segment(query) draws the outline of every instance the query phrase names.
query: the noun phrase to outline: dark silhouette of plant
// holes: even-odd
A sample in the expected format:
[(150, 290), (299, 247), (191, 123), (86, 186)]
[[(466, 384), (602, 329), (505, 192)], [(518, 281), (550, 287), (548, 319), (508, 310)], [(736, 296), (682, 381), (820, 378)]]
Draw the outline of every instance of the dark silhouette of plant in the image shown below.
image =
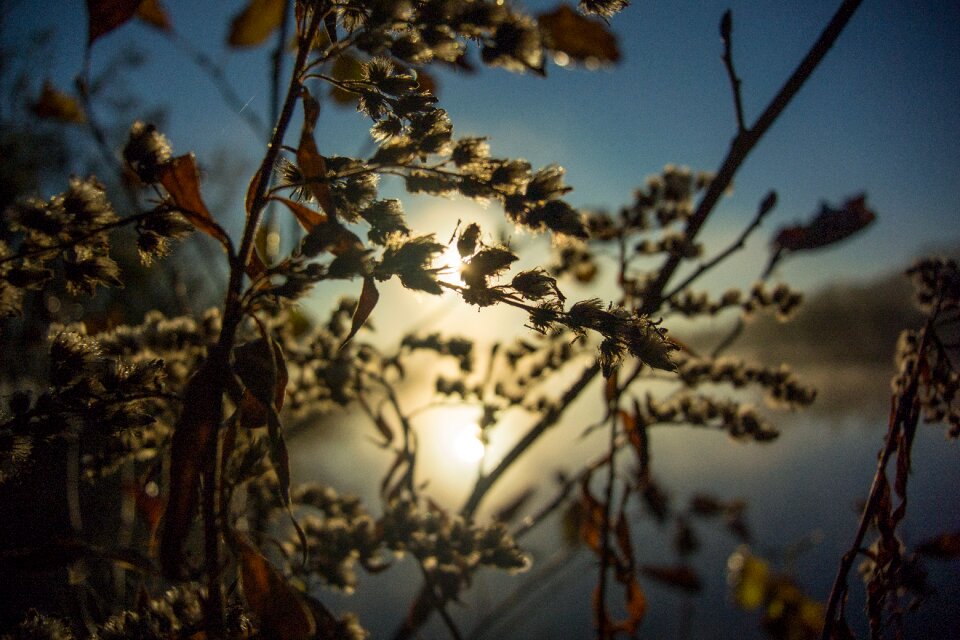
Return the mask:
[[(96, 177), (73, 178), (59, 196), (22, 199), (4, 213), (5, 241), (0, 246), (0, 316), (20, 314), (25, 294), (61, 282), (70, 293), (88, 296), (124, 281), (113, 253), (119, 228), (131, 229), (142, 262), (162, 261), (174, 242), (197, 230), (216, 241), (228, 270), (222, 305), (196, 317), (151, 312), (140, 322), (92, 329), (81, 323), (50, 326), (49, 367), (45, 381), (10, 392), (0, 427), (0, 482), (22, 475), (29, 461), (66, 446), (70, 530), (52, 539), (2, 552), (0, 567), (18, 576), (38, 566), (69, 567), (76, 597), (70, 622), (30, 611), (8, 637), (187, 638), (357, 638), (366, 635), (355, 616), (336, 617), (307, 587), (316, 584), (353, 590), (357, 567), (378, 573), (408, 555), (419, 568), (424, 585), (396, 637), (411, 637), (436, 612), (453, 638), (464, 637), (448, 605), (459, 600), (482, 567), (517, 573), (531, 564), (517, 540), (559, 509), (599, 562), (593, 608), (598, 639), (637, 632), (647, 611), (642, 579), (696, 592), (701, 580), (687, 560), (698, 547), (695, 520), (719, 519), (744, 542), (750, 540), (742, 502), (701, 494), (677, 510), (654, 478), (649, 431), (660, 425), (683, 424), (723, 430), (738, 440), (766, 442), (778, 434), (765, 415), (735, 394), (710, 395), (707, 386), (758, 389), (775, 408), (804, 407), (816, 396), (784, 365), (757, 364), (720, 356), (743, 325), (706, 355), (669, 336), (662, 318), (771, 311), (786, 319), (802, 300), (788, 285), (767, 283), (782, 256), (838, 242), (867, 225), (875, 217), (862, 195), (823, 209), (809, 224), (780, 230), (758, 284), (713, 299), (691, 287), (740, 248), (777, 205), (773, 191), (760, 201), (755, 218), (730, 247), (704, 259), (698, 236), (743, 162), (818, 66), (860, 4), (845, 0), (797, 68), (753, 123), (745, 115), (732, 54), (732, 15), (720, 19), (723, 58), (733, 93), (737, 128), (728, 153), (715, 174), (668, 166), (615, 213), (578, 211), (563, 198), (570, 191), (561, 168), (496, 156), (484, 137), (455, 138), (450, 119), (430, 90), (429, 65), (470, 68), (477, 51), (482, 64), (544, 75), (548, 52), (582, 63), (615, 63), (621, 55), (607, 23), (627, 2), (592, 0), (533, 16), (500, 1), (251, 0), (232, 22), (229, 43), (235, 47), (255, 47), (277, 34), (273, 73), (275, 109), (268, 146), (245, 191), (243, 232), (233, 238), (204, 198), (198, 165), (192, 153), (178, 155), (156, 125), (137, 120), (130, 126), (119, 172), (129, 184), (129, 211), (121, 213)], [(481, 437), (486, 439), (510, 411), (526, 416), (528, 428), (501, 458), (482, 468), (462, 508), (452, 513), (434, 502), (418, 476), (419, 437), (400, 385), (411, 376), (410, 356), (424, 351), (458, 362), (459, 374), (432, 374), (438, 396), (482, 407)], [(571, 404), (602, 376), (605, 407), (595, 427), (609, 430), (607, 453), (560, 482), (555, 499), (511, 529), (531, 494), (525, 491), (487, 522), (476, 517), (482, 503), (507, 470), (560, 421)], [(287, 445), (292, 429), (339, 407), (357, 408), (369, 418), (379, 444), (393, 455), (382, 477), (379, 509), (326, 486), (293, 483)], [(522, 311), (530, 331), (524, 338), (493, 345), (483, 363), (473, 340), (440, 334), (405, 336), (393, 350), (368, 344), (361, 330), (378, 309), (380, 283), (395, 278), (406, 288), (432, 295), (455, 295), (480, 308), (502, 304)], [(457, 280), (434, 263), (448, 245), (407, 225), (401, 201), (379, 197), (378, 177), (399, 177), (409, 193), (454, 194), (496, 202), (514, 225), (555, 239), (554, 264), (515, 271), (518, 253), (468, 220), (451, 239), (463, 263)], [(176, 35), (157, 0), (88, 0), (88, 47), (135, 16), (165, 31), (207, 73), (229, 104), (237, 101), (224, 72)], [(120, 544), (100, 545), (82, 527), (78, 478), (105, 486), (118, 472), (137, 525), (126, 524)], [(319, 148), (317, 132), (321, 99), (351, 102), (370, 122), (374, 146), (365, 157), (344, 157)], [(633, 499), (660, 522), (673, 522), (676, 564), (639, 564), (626, 508)], [(114, 155), (101, 126), (89, 118), (94, 98), (88, 54), (75, 99), (51, 86), (43, 91), (37, 114), (62, 119), (83, 112), (104, 156)], [(336, 280), (358, 280), (359, 298), (340, 302), (324, 323), (310, 323), (295, 307), (309, 291)], [(593, 282), (603, 253), (614, 255), (618, 299), (568, 301), (560, 286), (563, 276)], [(286, 214), (299, 226), (288, 253), (268, 248), (264, 233)], [(291, 38), (295, 44), (289, 82), (281, 82), (284, 53)], [(114, 588), (117, 598), (101, 609), (90, 595)], [(616, 591), (623, 592), (620, 621), (609, 609)], [(623, 449), (629, 449), (635, 469), (624, 474)], [(113, 565), (128, 571), (109, 584)], [(650, 257), (663, 260), (656, 269), (643, 268)]]

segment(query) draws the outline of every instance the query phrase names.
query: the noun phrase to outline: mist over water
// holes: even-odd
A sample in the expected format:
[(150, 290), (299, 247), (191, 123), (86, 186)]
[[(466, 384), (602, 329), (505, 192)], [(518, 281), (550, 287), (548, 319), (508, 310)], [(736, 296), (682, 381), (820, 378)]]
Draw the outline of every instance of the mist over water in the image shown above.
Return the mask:
[[(787, 572), (808, 596), (825, 602), (841, 557), (853, 538), (859, 516), (858, 505), (866, 497), (887, 426), (894, 347), (899, 328), (917, 325), (907, 280), (898, 275), (870, 283), (835, 287), (814, 294), (792, 323), (780, 324), (768, 318), (755, 318), (731, 355), (772, 365), (786, 360), (805, 382), (818, 388), (817, 402), (806, 411), (768, 414), (782, 435), (771, 443), (737, 442), (722, 433), (688, 427), (660, 426), (650, 429), (653, 475), (679, 510), (696, 494), (746, 500), (752, 552), (768, 560), (774, 570)], [(591, 638), (590, 596), (597, 582), (596, 558), (587, 548), (571, 548), (565, 540), (562, 518), (558, 512), (521, 541), (535, 562), (530, 572), (515, 577), (482, 571), (462, 605), (450, 608), (465, 634), (478, 638)], [(734, 606), (727, 583), (727, 560), (741, 543), (719, 521), (693, 521), (702, 547), (687, 560), (698, 571), (704, 590), (691, 596), (642, 578), (649, 606), (640, 636), (660, 638), (764, 638), (759, 611), (741, 611)], [(605, 450), (605, 432), (581, 438), (584, 427), (602, 415), (599, 385), (570, 408), (568, 417), (517, 463), (487, 500), (481, 519), (528, 487), (539, 488), (524, 513), (532, 513), (556, 495), (555, 472), (572, 472)], [(946, 439), (943, 426), (921, 425), (915, 444), (907, 516), (898, 531), (908, 548), (936, 534), (960, 529), (960, 448)], [(370, 443), (371, 426), (351, 419), (302, 438), (293, 449), (296, 476), (304, 480), (334, 481), (374, 505), (379, 499), (379, 473), (356, 474), (356, 469), (386, 470), (392, 456)], [(469, 409), (441, 407), (414, 420), (425, 454), (420, 462), (423, 479), (431, 478), (424, 491), (448, 509), (458, 508), (476, 476), (476, 468), (443, 447), (444, 430), (472, 419)], [(379, 576), (361, 575), (358, 595), (339, 598), (324, 588), (324, 596), (344, 610), (355, 610), (374, 637), (389, 637), (419, 589), (420, 576), (409, 558)], [(907, 615), (908, 638), (960, 638), (960, 563), (925, 561), (935, 592), (916, 614)], [(637, 564), (668, 565), (682, 561), (672, 549), (673, 521), (660, 524), (634, 502), (629, 514)], [(496, 437), (508, 442), (524, 432), (524, 423), (507, 421), (497, 430), (486, 454), (495, 462), (499, 453)], [(849, 620), (862, 623), (863, 586), (855, 570), (850, 578)], [(411, 406), (430, 397), (430, 391), (410, 389)], [(423, 637), (442, 637), (446, 632), (435, 619)], [(709, 344), (724, 332), (717, 329), (690, 342)], [(354, 453), (328, 456), (334, 440)], [(621, 453), (619, 470), (630, 473), (630, 456)]]

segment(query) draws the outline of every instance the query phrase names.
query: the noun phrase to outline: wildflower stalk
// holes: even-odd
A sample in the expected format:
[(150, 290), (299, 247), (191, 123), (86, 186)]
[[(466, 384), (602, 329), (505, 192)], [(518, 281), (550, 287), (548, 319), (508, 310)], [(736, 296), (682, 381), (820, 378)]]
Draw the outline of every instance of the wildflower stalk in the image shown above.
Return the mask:
[[(920, 416), (920, 411), (918, 395), (922, 367), (919, 361), (911, 373), (908, 384), (897, 394), (893, 396), (888, 428), (884, 441), (884, 445), (878, 456), (877, 468), (871, 484), (870, 491), (862, 512), (854, 539), (846, 553), (842, 557), (828, 600), (821, 640), (830, 640), (838, 621), (837, 610), (842, 604), (848, 592), (847, 578), (857, 557), (863, 548), (863, 540), (875, 517), (886, 483), (886, 470), (892, 456), (897, 452), (901, 435), (915, 432)], [(938, 315), (936, 307), (928, 318), (920, 334), (917, 352), (922, 358), (927, 349)]]

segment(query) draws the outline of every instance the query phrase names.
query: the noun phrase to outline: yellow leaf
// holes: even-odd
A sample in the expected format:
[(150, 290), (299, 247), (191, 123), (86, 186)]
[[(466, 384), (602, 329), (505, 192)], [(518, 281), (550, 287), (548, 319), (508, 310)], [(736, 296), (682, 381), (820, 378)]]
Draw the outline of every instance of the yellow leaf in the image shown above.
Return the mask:
[(537, 19), (546, 47), (565, 54), (575, 61), (601, 63), (617, 63), (621, 57), (615, 36), (602, 21), (582, 16), (568, 5), (562, 4), (554, 11), (539, 15)]
[(160, 3), (160, 0), (142, 0), (137, 10), (136, 14), (138, 18), (153, 27), (163, 31), (170, 31), (172, 26), (167, 13)]
[(70, 123), (82, 123), (86, 121), (85, 113), (79, 103), (71, 96), (55, 88), (48, 79), (44, 84), (38, 100), (31, 105), (31, 109), (39, 118), (55, 120)]
[(283, 16), (283, 11), (286, 0), (251, 0), (245, 9), (233, 18), (227, 43), (234, 47), (251, 47), (263, 43), (275, 29), (279, 27)]

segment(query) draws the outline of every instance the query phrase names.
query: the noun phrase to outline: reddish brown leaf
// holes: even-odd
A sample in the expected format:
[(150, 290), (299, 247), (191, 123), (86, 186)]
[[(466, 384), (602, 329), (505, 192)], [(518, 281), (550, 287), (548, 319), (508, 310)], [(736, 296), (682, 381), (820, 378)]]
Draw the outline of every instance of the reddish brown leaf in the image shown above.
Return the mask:
[(316, 623), (313, 613), (299, 593), (289, 584), (275, 567), (254, 547), (240, 536), (236, 536), (232, 541), (239, 560), (241, 586), (249, 607), (259, 617), (261, 636), (281, 640), (307, 640), (312, 637), (316, 629)]
[(588, 476), (585, 477), (581, 485), (581, 501), (582, 507), (580, 523), (580, 539), (585, 543), (596, 553), (601, 553), (602, 541), (603, 522), (605, 518), (605, 510), (603, 506), (590, 492), (587, 482)]
[(641, 587), (635, 577), (626, 585), (626, 609), (628, 617), (617, 626), (626, 633), (632, 635), (636, 633), (645, 615), (647, 607), (647, 603), (645, 595)]
[(77, 100), (68, 94), (56, 89), (48, 79), (44, 82), (40, 96), (30, 107), (33, 113), (40, 118), (54, 120), (67, 123), (82, 123), (86, 121), (85, 113)]
[(320, 110), (319, 104), (304, 87), (302, 95), (304, 111), (304, 117), (299, 145), (296, 154), (297, 163), (312, 195), (316, 198), (324, 212), (331, 218), (335, 218), (335, 212), (330, 187), (326, 180), (326, 165), (324, 157), (320, 154), (314, 138), (314, 130)]
[(251, 178), (246, 191), (244, 204), (246, 215), (248, 220), (253, 207), (253, 201), (260, 182), (260, 171), (258, 170)]
[(951, 533), (944, 533), (929, 539), (922, 541), (916, 548), (916, 552), (932, 558), (943, 559), (960, 558), (960, 531), (956, 531)]
[(138, 18), (153, 27), (162, 31), (169, 31), (173, 28), (168, 15), (159, 0), (142, 0), (137, 10), (136, 14)]
[[(634, 557), (630, 531), (628, 522), (621, 511), (614, 529), (618, 545), (623, 558), (622, 569), (629, 570), (634, 566)], [(622, 575), (618, 575), (618, 579), (622, 579)]]
[(618, 370), (616, 369), (605, 379), (604, 394), (604, 399), (608, 406), (617, 398), (618, 392)]
[(640, 568), (641, 572), (652, 579), (665, 585), (689, 592), (699, 592), (702, 588), (702, 583), (698, 574), (689, 565), (669, 565), (665, 566), (651, 565), (645, 565)]
[(275, 29), (279, 27), (283, 16), (284, 5), (287, 0), (250, 0), (249, 4), (238, 14), (233, 18), (228, 38), (228, 44), (238, 48), (255, 46), (264, 42)]
[(89, 20), (88, 35), (88, 46), (92, 45), (95, 40), (123, 24), (132, 18), (141, 4), (141, 0), (87, 0), (87, 7)]
[(325, 213), (316, 211), (305, 205), (289, 199), (280, 197), (274, 197), (273, 199), (287, 206), (297, 219), (301, 226), (308, 232), (312, 231), (313, 229), (326, 223), (328, 219)]
[(367, 319), (379, 300), (379, 293), (376, 287), (375, 281), (372, 276), (367, 276), (364, 281), (360, 297), (356, 308), (354, 312), (350, 331), (340, 346), (341, 350), (345, 346), (359, 330)]
[(614, 63), (620, 60), (620, 53), (616, 37), (607, 27), (603, 21), (581, 15), (567, 4), (562, 4), (550, 13), (540, 14), (537, 18), (545, 47), (567, 54), (572, 60), (582, 62), (591, 61), (595, 63)]
[(150, 546), (152, 547), (164, 509), (163, 501), (159, 496), (148, 493), (143, 486), (136, 484), (132, 484), (124, 486), (124, 492), (133, 498), (136, 510), (139, 514), (147, 528)]
[(197, 495), (200, 479), (205, 466), (213, 460), (216, 450), (216, 435), (222, 416), (222, 395), (225, 384), (224, 374), (228, 369), (228, 359), (225, 351), (215, 347), (186, 384), (182, 411), (174, 429), (171, 446), (170, 461), (170, 490), (167, 500), (160, 546), (160, 560), (164, 573), (171, 577), (179, 577), (182, 558), (183, 545), (191, 525), (197, 504)]
[(642, 478), (649, 478), (650, 473), (649, 468), (650, 463), (649, 444), (646, 427), (641, 418), (639, 403), (634, 399), (634, 412), (632, 415), (624, 411), (619, 412), (629, 442), (636, 453), (637, 459), (640, 466), (640, 474)]
[(201, 196), (199, 172), (194, 155), (190, 153), (174, 158), (160, 169), (159, 176), (159, 181), (170, 195), (176, 205), (194, 226), (218, 240), (225, 248), (229, 246), (229, 241), (223, 229), (215, 223)]
[(778, 231), (773, 242), (774, 250), (786, 249), (791, 251), (808, 250), (826, 246), (840, 241), (863, 229), (876, 219), (876, 213), (867, 207), (865, 194), (848, 200), (838, 209), (833, 208), (826, 203), (822, 204), (819, 214), (808, 224), (784, 228)]

